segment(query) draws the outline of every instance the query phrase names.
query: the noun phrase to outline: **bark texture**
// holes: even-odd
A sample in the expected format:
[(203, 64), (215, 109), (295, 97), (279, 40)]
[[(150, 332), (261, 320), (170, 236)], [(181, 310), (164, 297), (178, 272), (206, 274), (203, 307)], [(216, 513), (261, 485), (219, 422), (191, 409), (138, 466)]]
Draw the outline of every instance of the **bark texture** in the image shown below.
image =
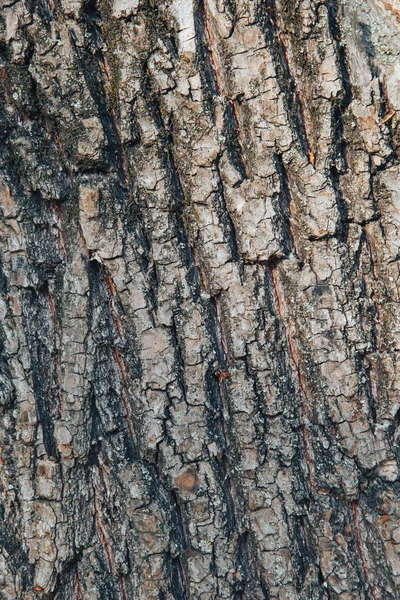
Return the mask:
[(3, 0), (0, 22), (0, 196), (1, 200), (0, 343), (0, 599), (87, 600), (268, 600), (397, 600), (400, 596), (400, 483), (398, 479), (400, 423), (400, 314), (399, 309), (400, 209), (399, 149), (400, 73), (400, 0)]

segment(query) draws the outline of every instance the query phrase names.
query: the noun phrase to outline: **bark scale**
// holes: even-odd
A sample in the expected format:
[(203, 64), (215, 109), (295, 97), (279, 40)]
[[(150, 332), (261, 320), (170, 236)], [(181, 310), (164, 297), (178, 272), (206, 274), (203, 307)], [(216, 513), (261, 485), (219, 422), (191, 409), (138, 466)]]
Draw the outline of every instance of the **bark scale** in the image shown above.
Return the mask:
[(399, 218), (400, 2), (391, 0), (2, 0), (0, 23), (1, 278), (0, 445), (0, 597), (5, 599), (106, 600), (263, 599), (296, 600), (394, 600), (400, 596), (400, 486), (398, 479), (400, 420)]

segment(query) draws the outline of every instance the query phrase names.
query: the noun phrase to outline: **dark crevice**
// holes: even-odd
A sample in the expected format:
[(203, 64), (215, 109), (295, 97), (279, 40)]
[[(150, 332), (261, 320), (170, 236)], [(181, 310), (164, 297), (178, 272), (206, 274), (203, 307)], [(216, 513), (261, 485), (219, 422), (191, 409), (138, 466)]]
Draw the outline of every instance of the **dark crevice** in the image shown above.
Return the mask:
[(157, 312), (158, 306), (158, 296), (159, 280), (157, 272), (157, 268), (154, 263), (152, 266), (147, 269), (147, 276), (146, 280), (147, 282), (146, 293), (146, 297), (151, 307), (152, 311)]
[(170, 550), (166, 553), (165, 558), (167, 569), (170, 575), (170, 590), (175, 600), (186, 600), (188, 597), (187, 584), (188, 580), (187, 569), (185, 554), (189, 546), (188, 541), (188, 535), (182, 510), (182, 506), (176, 491), (170, 488), (162, 471), (162, 467), (157, 464), (143, 461), (150, 477), (149, 488), (151, 496), (155, 499), (167, 518), (169, 525)]
[(277, 21), (277, 11), (276, 0), (258, 0), (257, 3), (256, 13), (259, 26), (263, 33), (270, 50), (274, 63), (278, 85), (283, 94), (288, 116), (289, 122), (305, 156), (309, 157), (310, 150), (305, 127), (301, 103), (298, 94), (295, 80), (290, 70), (286, 50), (279, 34), (279, 27)]
[(243, 600), (249, 598), (254, 593), (262, 591), (264, 598), (270, 598), (264, 581), (261, 580), (257, 571), (258, 563), (256, 552), (256, 546), (253, 534), (246, 530), (238, 534), (236, 553), (238, 569), (240, 576), (234, 584), (233, 592), (235, 600)]
[(270, 600), (270, 594), (266, 584), (265, 581), (260, 581), (262, 591), (264, 600)]
[(27, 5), (28, 9), (32, 14), (36, 13), (39, 17), (42, 23), (49, 33), (51, 29), (51, 22), (54, 21), (54, 16), (50, 4), (48, 0), (28, 0)]
[(365, 392), (368, 403), (370, 418), (370, 422), (373, 433), (377, 422), (377, 410), (376, 401), (373, 394), (371, 378), (371, 366), (367, 366), (364, 370), (365, 378)]
[(224, 454), (227, 450), (227, 444), (225, 436), (222, 410), (223, 412), (222, 401), (216, 377), (211, 366), (206, 370), (205, 381), (205, 388), (207, 400), (207, 414), (206, 419), (211, 439), (215, 441), (220, 452)]
[(63, 565), (62, 571), (57, 574), (55, 586), (51, 596), (55, 600), (68, 600), (71, 598), (75, 598), (76, 590), (76, 579), (78, 575), (78, 568), (82, 558), (82, 551), (80, 551), (65, 563)]
[(89, 316), (88, 314), (89, 327), (95, 341), (98, 346), (113, 345), (117, 335), (114, 322), (111, 311), (110, 303), (109, 292), (106, 282), (106, 274), (105, 267), (95, 259), (92, 259), (87, 262), (87, 270), (90, 290), (89, 297)]
[(215, 96), (219, 95), (218, 82), (217, 82), (212, 61), (206, 29), (206, 17), (204, 4), (204, 0), (196, 0), (196, 5), (194, 13), (194, 24), (196, 36), (196, 61), (199, 72), (202, 85), (204, 102), (205, 108), (210, 115), (214, 118), (214, 100)]
[(222, 399), (217, 379), (211, 366), (206, 370), (205, 381), (205, 388), (207, 399), (207, 412), (206, 419), (209, 436), (216, 444), (219, 451), (216, 457), (212, 457), (210, 461), (217, 481), (220, 487), (223, 499), (225, 510), (225, 521), (226, 533), (230, 538), (234, 533), (237, 526), (237, 522), (231, 488), (231, 478), (229, 473), (228, 454), (232, 455), (232, 449), (229, 453), (228, 442), (226, 436), (226, 428), (224, 420)]
[(316, 558), (316, 554), (311, 544), (310, 533), (304, 515), (294, 515), (288, 520), (288, 524), (290, 533), (290, 538), (292, 541), (292, 557), (293, 565), (296, 576), (296, 589), (299, 594), (302, 591), (308, 570), (310, 565), (315, 564)]
[(206, 327), (211, 339), (214, 352), (220, 371), (227, 371), (228, 368), (221, 335), (221, 331), (218, 314), (217, 298), (211, 297), (208, 303), (207, 320)]
[(329, 27), (331, 35), (336, 45), (336, 54), (343, 87), (343, 92), (341, 97), (340, 108), (341, 115), (344, 115), (352, 100), (352, 93), (350, 75), (345, 45), (342, 42), (342, 35), (340, 27), (339, 6), (338, 0), (330, 0), (326, 5), (328, 16)]
[[(115, 345), (120, 335), (116, 325), (111, 305), (110, 292), (107, 281), (107, 274), (104, 266), (95, 260), (88, 260), (88, 275), (90, 291), (89, 298), (88, 318), (89, 326), (95, 345), (92, 379), (93, 383), (92, 415), (95, 419), (91, 426), (100, 421), (102, 429), (118, 453), (119, 439), (113, 441), (113, 434), (121, 434), (125, 456), (131, 463), (137, 459), (137, 452), (131, 430), (130, 416), (127, 411), (126, 384), (123, 373), (121, 372), (122, 362), (119, 348)], [(134, 339), (130, 333), (126, 331), (124, 350), (128, 354), (130, 371), (140, 377), (140, 364), (133, 358), (135, 354)]]
[(88, 397), (88, 401), (90, 416), (91, 427), (90, 428), (90, 447), (87, 458), (87, 466), (98, 466), (99, 462), (98, 458), (102, 447), (102, 440), (104, 433), (98, 408), (97, 409), (95, 394), (92, 385)]
[(236, 232), (235, 226), (233, 222), (229, 211), (227, 205), (224, 193), (223, 181), (220, 173), (218, 161), (216, 165), (218, 177), (218, 192), (216, 196), (217, 204), (217, 211), (218, 217), (224, 229), (225, 236), (232, 255), (232, 259), (236, 262), (240, 262), (240, 256)]
[(171, 198), (173, 202), (173, 212), (175, 217), (174, 230), (177, 240), (183, 263), (186, 268), (186, 277), (194, 299), (196, 302), (200, 297), (200, 278), (189, 242), (185, 227), (187, 203), (184, 192), (179, 173), (176, 166), (173, 154), (173, 126), (172, 122), (168, 123), (168, 127), (166, 127), (161, 112), (157, 95), (153, 92), (149, 75), (145, 68), (141, 82), (142, 92), (153, 119), (160, 135), (162, 144), (159, 153), (160, 160), (164, 166)]
[(91, 17), (84, 20), (87, 32), (87, 45), (82, 49), (77, 43), (76, 37), (73, 30), (70, 30), (70, 39), (76, 55), (79, 66), (84, 76), (85, 82), (98, 110), (98, 115), (104, 130), (107, 140), (106, 152), (108, 157), (109, 162), (118, 174), (123, 185), (126, 184), (124, 170), (120, 168), (124, 163), (123, 150), (114, 116), (105, 92), (104, 81), (104, 59), (101, 53), (97, 48), (98, 39), (100, 34), (99, 29), (94, 23), (92, 15), (94, 9), (92, 8), (90, 12)]
[(168, 568), (170, 575), (170, 590), (172, 595), (175, 600), (187, 600), (188, 596), (187, 597), (184, 581), (184, 573), (181, 560), (179, 556), (171, 559), (169, 563)]
[(358, 24), (359, 30), (361, 34), (361, 38), (367, 58), (372, 77), (378, 77), (379, 71), (374, 61), (376, 56), (375, 46), (372, 41), (371, 31), (371, 27), (366, 23), (360, 21)]
[(54, 436), (54, 422), (58, 415), (58, 408), (57, 399), (59, 395), (55, 353), (57, 346), (56, 342), (53, 316), (50, 309), (48, 295), (48, 286), (47, 281), (40, 289), (26, 288), (23, 292), (22, 299), (24, 324), (31, 361), (33, 386), (38, 418), (42, 428), (44, 445), (48, 456), (58, 460), (58, 454), (56, 442)]
[(264, 465), (267, 459), (268, 451), (268, 445), (267, 441), (268, 437), (268, 417), (265, 411), (265, 395), (259, 388), (259, 386), (256, 373), (253, 373), (250, 364), (250, 358), (248, 355), (248, 350), (246, 346), (246, 354), (244, 358), (244, 361), (246, 377), (251, 383), (253, 389), (256, 406), (257, 417), (255, 413), (253, 420), (256, 434), (255, 437), (255, 444), (258, 450), (259, 456), (260, 464)]
[(346, 144), (344, 132), (346, 113), (352, 101), (353, 97), (347, 57), (345, 47), (341, 40), (342, 36), (340, 27), (339, 14), (339, 9), (337, 0), (332, 0), (326, 4), (330, 32), (336, 48), (336, 58), (343, 88), (342, 92), (333, 100), (331, 112), (332, 134), (332, 143), (330, 177), (335, 194), (337, 206), (340, 218), (336, 230), (337, 239), (343, 243), (346, 243), (348, 234), (349, 223), (348, 222), (348, 207), (341, 191), (340, 182), (340, 176), (348, 171), (348, 166), (346, 152)]
[(275, 203), (275, 207), (280, 218), (280, 223), (282, 239), (282, 248), (285, 256), (288, 256), (292, 250), (295, 251), (293, 236), (291, 231), (290, 216), (290, 211), (291, 197), (287, 173), (280, 153), (274, 153), (273, 158), (280, 185), (280, 190)]
[[(7, 567), (13, 573), (14, 577), (18, 576), (24, 589), (29, 589), (32, 585), (34, 579), (35, 569), (35, 565), (30, 563), (28, 555), (24, 546), (16, 534), (18, 527), (16, 521), (19, 517), (14, 510), (5, 512), (3, 505), (0, 501), (0, 515), (1, 519), (0, 536), (0, 546), (7, 554)], [(4, 488), (0, 484), (0, 490), (3, 498)]]
[(179, 337), (177, 326), (177, 321), (176, 316), (173, 316), (172, 322), (172, 326), (170, 330), (170, 334), (172, 342), (173, 347), (175, 352), (175, 371), (177, 378), (178, 383), (180, 388), (183, 400), (187, 403), (186, 385), (185, 378), (185, 365), (182, 346), (183, 342)]
[(340, 185), (340, 174), (335, 164), (332, 164), (330, 172), (330, 177), (335, 196), (337, 209), (339, 214), (339, 219), (336, 228), (335, 235), (338, 240), (343, 243), (347, 242), (348, 233), (349, 229), (348, 206), (343, 196)]
[(100, 13), (98, 4), (97, 0), (86, 0), (82, 5), (80, 13), (81, 14), (81, 18), (87, 30), (89, 39), (93, 50), (96, 50), (101, 43), (102, 37), (102, 33), (101, 28), (102, 18)]
[[(354, 257), (352, 267), (352, 274), (356, 273), (360, 270), (362, 253), (363, 253), (363, 248), (367, 243), (365, 228), (362, 228), (361, 234), (359, 240), (358, 246), (356, 252), (354, 253)], [(361, 279), (362, 289), (365, 294), (365, 283), (364, 279)]]
[(240, 140), (240, 128), (237, 113), (233, 101), (228, 100), (225, 105), (224, 118), (224, 129), (223, 131), (228, 154), (230, 160), (232, 164), (241, 177), (242, 181), (248, 178), (247, 176), (245, 163), (243, 157), (243, 151), (242, 144)]
[[(0, 326), (0, 405), (3, 407), (12, 407), (17, 397), (15, 388), (13, 382), (13, 378), (9, 367), (7, 353), (4, 345), (5, 339), (5, 333), (3, 327)], [(7, 303), (9, 288), (7, 278), (4, 272), (2, 264), (0, 260), (0, 293), (4, 302)], [(9, 307), (7, 307), (7, 318), (10, 318), (11, 314)]]

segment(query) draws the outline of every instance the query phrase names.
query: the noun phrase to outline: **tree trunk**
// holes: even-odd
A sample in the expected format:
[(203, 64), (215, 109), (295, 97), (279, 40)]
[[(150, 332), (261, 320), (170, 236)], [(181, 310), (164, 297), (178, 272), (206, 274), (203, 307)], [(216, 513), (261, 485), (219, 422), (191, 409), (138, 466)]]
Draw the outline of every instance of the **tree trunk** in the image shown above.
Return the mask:
[(3, 0), (0, 25), (1, 272), (0, 449), (0, 599), (111, 600), (267, 599), (292, 600), (395, 600), (400, 597), (400, 356), (399, 268), (400, 248), (400, 125), (400, 0), (98, 0)]

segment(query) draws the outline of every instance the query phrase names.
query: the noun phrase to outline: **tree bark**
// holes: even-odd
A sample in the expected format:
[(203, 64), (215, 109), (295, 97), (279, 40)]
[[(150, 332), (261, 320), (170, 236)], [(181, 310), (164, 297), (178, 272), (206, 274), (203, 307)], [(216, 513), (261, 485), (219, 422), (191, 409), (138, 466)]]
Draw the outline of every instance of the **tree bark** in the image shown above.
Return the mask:
[(0, 27), (1, 272), (0, 449), (0, 599), (111, 600), (267, 599), (292, 600), (395, 600), (400, 597), (400, 485), (398, 478), (400, 423), (400, 328), (399, 295), (400, 221), (399, 123), (400, 99), (400, 0), (2, 0)]

